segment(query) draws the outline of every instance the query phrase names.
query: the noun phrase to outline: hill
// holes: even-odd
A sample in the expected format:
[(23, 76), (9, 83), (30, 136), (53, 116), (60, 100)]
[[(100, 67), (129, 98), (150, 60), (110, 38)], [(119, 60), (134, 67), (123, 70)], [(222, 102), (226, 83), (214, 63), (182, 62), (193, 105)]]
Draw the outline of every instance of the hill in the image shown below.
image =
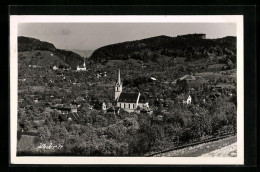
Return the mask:
[(59, 49), (56, 48), (53, 44), (46, 42), (41, 41), (37, 39), (28, 37), (27, 37), (22, 36), (18, 37), (18, 46), (19, 60), (26, 60), (24, 61), (30, 64), (45, 66), (58, 65), (68, 66), (72, 68), (76, 68), (76, 66), (83, 63), (83, 57), (76, 53), (71, 51)]
[[(214, 58), (220, 57), (224, 58), (222, 63), (226, 63), (227, 59), (236, 59), (233, 57), (226, 57), (229, 56), (236, 56), (236, 37), (230, 37), (232, 36), (216, 39), (205, 39), (205, 34), (190, 34), (185, 36), (184, 35), (175, 37), (171, 37), (163, 35), (139, 40), (120, 43), (104, 46), (94, 51), (90, 58), (92, 61), (104, 63), (110, 60), (123, 60), (134, 59), (141, 60), (145, 62), (151, 61), (156, 62), (160, 61), (160, 59), (168, 57), (174, 58), (179, 57), (185, 57), (186, 61), (199, 60), (197, 59), (208, 58), (214, 56)], [(203, 37), (199, 36), (203, 35)]]

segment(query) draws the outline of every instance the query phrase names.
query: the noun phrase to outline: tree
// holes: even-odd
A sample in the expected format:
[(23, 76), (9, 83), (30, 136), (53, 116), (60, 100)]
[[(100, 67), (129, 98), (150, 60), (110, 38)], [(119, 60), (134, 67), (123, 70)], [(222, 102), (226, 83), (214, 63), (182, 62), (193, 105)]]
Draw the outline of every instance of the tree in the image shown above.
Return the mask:
[(180, 80), (178, 79), (176, 83), (177, 87), (177, 88), (180, 92), (187, 93), (189, 88), (186, 80), (184, 79), (185, 80)]

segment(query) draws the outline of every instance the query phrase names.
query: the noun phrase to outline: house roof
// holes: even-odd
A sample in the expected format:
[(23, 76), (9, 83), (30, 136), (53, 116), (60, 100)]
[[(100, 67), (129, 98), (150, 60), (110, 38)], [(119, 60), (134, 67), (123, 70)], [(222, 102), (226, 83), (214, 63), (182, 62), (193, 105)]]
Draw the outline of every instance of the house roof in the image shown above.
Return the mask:
[[(179, 80), (183, 80), (192, 81), (200, 82), (204, 83), (208, 81), (207, 80), (200, 76), (186, 75), (180, 78), (179, 79)], [(178, 79), (175, 80), (171, 83), (175, 83), (175, 85)]]
[(185, 80), (183, 79), (190, 80), (196, 80), (196, 78), (194, 76), (190, 75), (186, 75), (182, 77), (181, 76), (180, 80)]
[(132, 103), (136, 103), (138, 96), (139, 93), (121, 93), (119, 98), (118, 101), (119, 102), (125, 102)]
[(202, 81), (206, 81), (204, 82), (208, 81), (204, 78), (200, 76), (196, 76), (197, 80)]

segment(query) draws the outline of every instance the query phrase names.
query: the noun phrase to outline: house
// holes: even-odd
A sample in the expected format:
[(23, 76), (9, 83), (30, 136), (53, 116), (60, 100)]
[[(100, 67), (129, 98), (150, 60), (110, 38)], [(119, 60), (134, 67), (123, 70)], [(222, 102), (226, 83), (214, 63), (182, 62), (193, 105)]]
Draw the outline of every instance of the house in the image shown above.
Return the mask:
[(53, 65), (53, 70), (58, 70), (59, 68), (55, 65), (54, 67)]
[(112, 106), (111, 107), (107, 109), (107, 113), (113, 113), (119, 115), (120, 109), (120, 107), (116, 107)]
[(39, 97), (35, 97), (34, 99), (34, 103), (38, 103), (39, 101)]
[(69, 114), (70, 112), (73, 113), (77, 113), (77, 105), (76, 103), (72, 103), (68, 105), (60, 104), (55, 104), (57, 105), (50, 107), (53, 109), (58, 109), (56, 110), (60, 111), (61, 114)]
[(178, 79), (179, 80), (182, 81), (182, 80), (186, 80), (187, 84), (194, 89), (195, 88), (201, 89), (204, 85), (208, 83), (208, 81), (202, 77), (200, 76), (190, 75), (186, 75), (173, 81), (172, 84), (177, 84)]
[(116, 106), (121, 108), (127, 111), (128, 112), (134, 112), (135, 110), (138, 106), (142, 108), (147, 107), (149, 107), (148, 101), (146, 100), (145, 96), (140, 94), (141, 93), (129, 93), (123, 92), (122, 81), (121, 83), (120, 73), (120, 69), (118, 72), (118, 77), (117, 81), (115, 85), (115, 96)]
[(222, 93), (220, 93), (216, 91), (215, 91), (213, 92), (209, 95), (209, 98), (214, 101), (215, 100), (222, 95), (220, 94)]
[(68, 121), (69, 116), (67, 115), (69, 114), (60, 114), (58, 117), (58, 119), (60, 123), (66, 121)]
[(24, 82), (27, 80), (25, 78), (21, 79), (17, 79), (19, 80), (17, 81)]
[(173, 81), (172, 84), (177, 84), (177, 81), (180, 80), (185, 80), (188, 82), (186, 83), (193, 81), (197, 80), (196, 79), (196, 77), (192, 75), (186, 75)]
[(78, 103), (74, 101), (70, 104), (71, 112), (73, 113), (77, 113)]
[(143, 113), (151, 115), (153, 112), (148, 106), (140, 107), (139, 105), (135, 110), (134, 112), (141, 113)]
[(187, 104), (191, 104), (192, 99), (190, 95), (188, 94), (183, 95), (185, 94), (180, 94), (182, 95), (178, 95), (176, 98), (179, 104), (180, 103)]
[(164, 116), (162, 115), (154, 115), (152, 119), (154, 121), (164, 121)]
[(143, 113), (151, 115), (153, 112), (149, 107), (145, 107), (141, 109), (140, 108), (140, 113)]
[(152, 77), (149, 78), (153, 81), (156, 81), (156, 78)]
[(94, 109), (92, 105), (90, 105), (88, 106), (89, 110), (93, 110)]

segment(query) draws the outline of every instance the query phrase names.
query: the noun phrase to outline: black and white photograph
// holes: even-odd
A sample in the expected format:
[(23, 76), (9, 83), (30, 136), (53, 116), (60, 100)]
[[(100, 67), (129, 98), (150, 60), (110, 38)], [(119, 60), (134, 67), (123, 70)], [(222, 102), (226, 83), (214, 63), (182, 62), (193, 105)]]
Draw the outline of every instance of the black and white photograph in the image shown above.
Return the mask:
[(11, 161), (16, 164), (22, 163), (43, 164), (49, 163), (60, 164), (206, 164), (243, 164), (243, 28), (243, 16), (228, 16), (10, 16), (10, 39), (11, 111)]

